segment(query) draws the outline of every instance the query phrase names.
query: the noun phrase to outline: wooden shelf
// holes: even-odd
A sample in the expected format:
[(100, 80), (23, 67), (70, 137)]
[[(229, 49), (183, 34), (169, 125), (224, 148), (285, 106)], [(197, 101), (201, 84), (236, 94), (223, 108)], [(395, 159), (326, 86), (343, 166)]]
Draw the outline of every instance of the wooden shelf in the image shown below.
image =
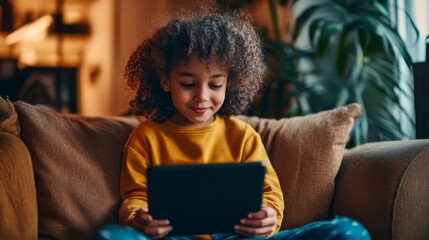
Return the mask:
[[(44, 15), (49, 14), (53, 16), (58, 14), (57, 0), (12, 0), (12, 5), (14, 13), (14, 24), (15, 30), (27, 23), (35, 20)], [(89, 7), (95, 0), (63, 0), (63, 4), (61, 9), (62, 23), (62, 29), (69, 33), (88, 33), (88, 26), (87, 11)]]
[[(56, 66), (59, 60), (58, 53), (58, 35), (51, 34), (44, 40), (36, 42), (27, 42), (15, 44), (14, 46), (9, 46), (5, 45), (5, 39), (8, 34), (0, 33), (0, 58), (14, 58), (19, 59), (20, 64), (32, 66)], [(62, 65), (67, 66), (77, 66), (81, 64), (87, 41), (88, 35), (69, 34), (65, 34), (62, 39)]]
[(8, 47), (5, 43), (6, 36), (11, 32), (0, 32), (0, 58), (14, 58), (19, 59), (19, 63), (34, 66), (54, 66), (58, 64), (58, 43), (62, 41), (62, 54), (63, 64), (69, 66), (76, 66), (81, 63), (83, 54), (85, 50), (87, 39), (89, 39), (91, 33), (88, 21), (87, 12), (89, 6), (96, 0), (63, 0), (62, 13), (57, 15), (57, 0), (11, 0), (14, 14), (14, 25), (15, 30), (22, 26), (30, 21), (34, 21), (44, 15), (48, 14), (54, 16), (54, 22), (49, 28), (49, 33), (47, 37), (41, 41), (27, 42), (20, 42)]

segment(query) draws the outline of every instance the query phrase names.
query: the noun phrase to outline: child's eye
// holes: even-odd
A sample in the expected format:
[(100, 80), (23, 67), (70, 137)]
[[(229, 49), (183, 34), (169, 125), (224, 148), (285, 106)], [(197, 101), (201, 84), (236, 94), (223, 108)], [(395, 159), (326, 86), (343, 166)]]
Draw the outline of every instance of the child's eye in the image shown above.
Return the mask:
[(223, 85), (221, 84), (213, 84), (212, 83), (211, 88), (216, 89), (222, 88)]
[(186, 88), (190, 88), (194, 87), (195, 84), (193, 83), (180, 83), (182, 87)]

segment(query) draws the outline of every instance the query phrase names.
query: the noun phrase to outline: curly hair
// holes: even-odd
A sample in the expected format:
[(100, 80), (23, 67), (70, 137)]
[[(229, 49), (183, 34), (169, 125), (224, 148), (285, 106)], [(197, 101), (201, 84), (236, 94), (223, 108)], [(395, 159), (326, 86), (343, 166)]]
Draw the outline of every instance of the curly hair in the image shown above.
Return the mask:
[(173, 67), (180, 61), (188, 61), (191, 55), (197, 56), (209, 65), (214, 58), (219, 65), (226, 67), (228, 74), (225, 101), (217, 113), (226, 116), (236, 115), (243, 112), (249, 105), (262, 86), (265, 69), (261, 47), (260, 38), (251, 23), (248, 15), (240, 11), (231, 12), (189, 13), (170, 21), (162, 27), (151, 37), (143, 41), (132, 53), (125, 67), (125, 76), (128, 86), (137, 92), (136, 97), (130, 101), (131, 111), (135, 114), (142, 115), (157, 122), (163, 122), (174, 114), (174, 106), (169, 93), (162, 90), (160, 80), (162, 75), (169, 76)]

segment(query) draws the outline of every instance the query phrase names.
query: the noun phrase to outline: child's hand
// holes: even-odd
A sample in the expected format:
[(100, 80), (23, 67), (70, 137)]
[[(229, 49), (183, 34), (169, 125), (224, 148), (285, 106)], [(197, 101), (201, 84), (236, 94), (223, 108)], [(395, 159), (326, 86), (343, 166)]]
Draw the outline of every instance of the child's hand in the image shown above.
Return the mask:
[(135, 228), (141, 231), (150, 237), (155, 239), (157, 238), (161, 238), (168, 234), (172, 229), (172, 228), (169, 224), (169, 220), (159, 220), (153, 219), (151, 215), (149, 214), (147, 209), (146, 209), (140, 208), (142, 209), (137, 210), (133, 219), (131, 223), (131, 227)]
[(273, 208), (266, 206), (262, 206), (262, 208), (260, 211), (247, 214), (249, 218), (241, 219), (240, 224), (234, 226), (235, 232), (242, 235), (252, 237), (266, 237), (270, 235), (274, 230), (277, 222), (277, 218), (275, 210)]

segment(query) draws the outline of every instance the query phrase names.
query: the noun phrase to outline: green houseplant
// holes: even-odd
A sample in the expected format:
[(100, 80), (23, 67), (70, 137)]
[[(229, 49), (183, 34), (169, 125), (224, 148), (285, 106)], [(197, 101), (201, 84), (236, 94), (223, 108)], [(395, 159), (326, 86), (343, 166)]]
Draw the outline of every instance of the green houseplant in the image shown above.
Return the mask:
[[(359, 102), (364, 106), (363, 113), (353, 130), (348, 147), (372, 141), (403, 139), (412, 138), (415, 133), (415, 122), (413, 100), (413, 88), (411, 70), (412, 61), (404, 43), (390, 17), (388, 1), (378, 0), (320, 0), (316, 1), (306, 0), (268, 0), (271, 18), (275, 31), (274, 38), (264, 38), (264, 47), (267, 58), (271, 60), (269, 64), (269, 77), (266, 89), (254, 104), (250, 114), (272, 117), (278, 117), (308, 114), (340, 106), (353, 102)], [(293, 35), (292, 43), (281, 42), (278, 12), (278, 6), (293, 4), (295, 11), (295, 23), (291, 31)], [(250, 3), (255, 1), (244, 0), (240, 2)]]
[[(317, 59), (327, 59), (331, 66), (334, 66), (338, 77), (329, 76), (320, 81), (325, 89), (319, 97), (313, 98), (312, 104), (316, 104), (324, 96), (331, 96), (329, 101), (325, 103), (331, 107), (343, 105), (350, 102), (360, 102), (364, 107), (364, 113), (354, 130), (350, 145), (356, 145), (371, 140), (393, 140), (413, 137), (415, 129), (415, 119), (413, 110), (413, 88), (411, 74), (412, 60), (403, 41), (392, 23), (389, 12), (389, 7), (386, 1), (368, 0), (357, 1), (345, 0), (315, 1), (297, 15), (294, 36), (294, 43), (298, 41), (300, 35), (307, 31), (311, 45), (311, 49), (315, 54)], [(299, 2), (305, 2), (305, 0), (295, 0), (295, 4)]]

